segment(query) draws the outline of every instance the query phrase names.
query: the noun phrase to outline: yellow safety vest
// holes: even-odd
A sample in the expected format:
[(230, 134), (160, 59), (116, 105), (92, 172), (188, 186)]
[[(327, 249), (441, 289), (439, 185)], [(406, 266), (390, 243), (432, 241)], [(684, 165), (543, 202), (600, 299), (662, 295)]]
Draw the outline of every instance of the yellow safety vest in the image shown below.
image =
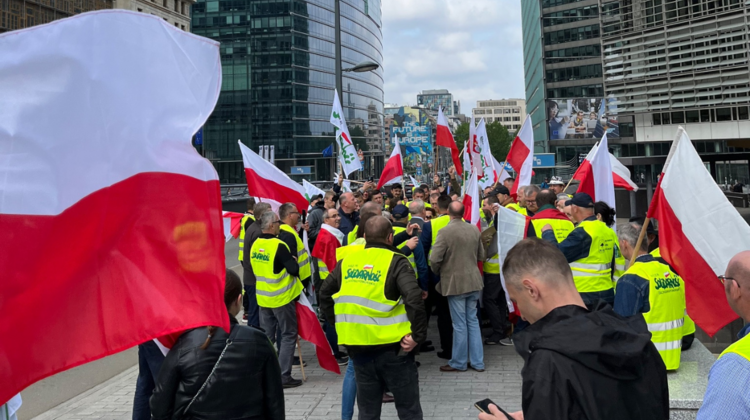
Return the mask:
[[(687, 312), (685, 312), (684, 321), (683, 332), (683, 336), (688, 336), (686, 335), (694, 334), (696, 330), (696, 326), (693, 320), (692, 320)], [(661, 258), (660, 250), (658, 247), (649, 253), (654, 257), (658, 259)]]
[[(419, 277), (415, 260), (414, 255), (412, 252), (407, 258), (413, 269), (418, 280)], [(406, 228), (400, 227), (393, 227), (394, 236), (406, 230)]]
[(515, 203), (511, 203), (505, 206), (505, 207), (516, 211), (519, 212), (521, 208), (519, 204)]
[(542, 228), (548, 224), (552, 227), (558, 243), (562, 242), (575, 228), (574, 224), (570, 220), (554, 219), (532, 219), (531, 222), (538, 237), (541, 237)]
[(684, 283), (681, 278), (671, 271), (668, 266), (657, 261), (643, 262), (636, 261), (625, 273), (636, 275), (649, 281), (649, 298), (650, 308), (649, 312), (643, 314), (645, 320), (652, 335), (651, 339), (661, 356), (668, 370), (674, 370), (679, 367), (682, 342), (685, 310), (685, 290)]
[(624, 257), (621, 253), (619, 249), (619, 240), (615, 244), (615, 266), (613, 272), (613, 283), (616, 283), (619, 279), (624, 274), (627, 269), (627, 265), (628, 263)]
[(241, 228), (239, 236), (239, 251), (238, 260), (243, 262), (244, 250), (245, 227), (247, 220), (249, 219), (255, 222), (254, 216), (250, 215), (245, 215), (241, 220)]
[(339, 344), (348, 345), (380, 345), (400, 342), (403, 337), (411, 333), (411, 327), (402, 298), (395, 301), (385, 298), (385, 285), (389, 269), (395, 253), (382, 248), (368, 248), (353, 253), (344, 258), (341, 263), (342, 280), (340, 292), (333, 294), (335, 318), (335, 325)]
[[(450, 217), (447, 215), (442, 215), (430, 221), (432, 231), (431, 236), (431, 244), (433, 247), (436, 242), (437, 236), (440, 230), (446, 226), (450, 221)], [(432, 246), (428, 255), (428, 265), (430, 265), (429, 261), (432, 251)]]
[(616, 235), (613, 230), (600, 221), (596, 220), (590, 221), (582, 221), (575, 229), (584, 229), (592, 239), (591, 247), (588, 256), (573, 262), (570, 265), (577, 290), (581, 293), (605, 291), (613, 288), (612, 277), (612, 262), (617, 239)]
[(355, 226), (353, 230), (347, 235), (347, 245), (349, 245), (355, 242), (358, 230), (358, 226)]
[(484, 273), (489, 274), (500, 274), (500, 267), (499, 254), (496, 254), (487, 258), (483, 264), (483, 269)]
[(526, 208), (522, 207), (519, 206), (519, 208), (518, 213), (519, 213), (525, 216), (528, 216), (528, 212)]
[(337, 262), (341, 261), (344, 258), (350, 254), (357, 251), (365, 249), (365, 242), (364, 238), (359, 238), (349, 245), (337, 248), (336, 253), (336, 258)]
[(294, 229), (290, 226), (286, 224), (281, 224), (280, 228), (284, 231), (293, 234), (296, 240), (297, 244), (297, 262), (299, 266), (299, 279), (304, 280), (311, 276), (311, 268), (310, 259), (308, 254), (300, 237)]
[(260, 238), (253, 243), (251, 249), (250, 262), (257, 281), (256, 286), (256, 290), (257, 302), (260, 307), (275, 308), (285, 305), (295, 299), (302, 292), (303, 286), (299, 279), (291, 275), (284, 269), (278, 274), (274, 273), (274, 261), (279, 245), (289, 248), (284, 242), (276, 238), (270, 238), (266, 239)]
[(661, 258), (660, 252), (659, 248), (657, 248), (650, 252), (650, 254), (655, 258)]
[(734, 353), (745, 358), (750, 361), (750, 334), (748, 334), (736, 342), (732, 344), (726, 349), (722, 352), (718, 359), (720, 359), (726, 354), (730, 353)]

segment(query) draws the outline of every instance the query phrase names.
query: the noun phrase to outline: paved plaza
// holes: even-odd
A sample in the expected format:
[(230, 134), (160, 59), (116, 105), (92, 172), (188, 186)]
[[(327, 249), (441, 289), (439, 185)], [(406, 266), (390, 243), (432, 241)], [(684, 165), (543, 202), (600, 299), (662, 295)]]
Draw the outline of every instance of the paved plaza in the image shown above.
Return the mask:
[[(417, 358), (421, 363), (420, 371), (420, 397), (425, 419), (445, 420), (477, 418), (478, 411), (473, 406), (475, 402), (488, 397), (509, 411), (519, 410), (521, 406), (521, 378), (520, 373), (523, 363), (512, 347), (495, 346), (485, 346), (485, 358), (486, 372), (480, 373), (470, 370), (460, 373), (443, 373), (438, 370), (446, 361), (437, 357), (436, 352), (424, 353)], [(130, 420), (133, 396), (138, 368), (134, 367), (34, 418), (34, 420), (82, 420), (97, 419)], [(319, 368), (312, 344), (303, 342), (303, 357), (307, 364), (305, 370), (308, 380), (301, 387), (285, 390), (285, 403), (287, 419), (331, 420), (340, 419), (341, 405), (341, 390), (344, 367), (341, 376)], [(384, 405), (382, 420), (398, 419), (393, 403)], [(429, 337), (434, 343), (438, 342), (436, 318), (432, 316)], [(300, 368), (294, 368), (293, 377), (301, 378)]]

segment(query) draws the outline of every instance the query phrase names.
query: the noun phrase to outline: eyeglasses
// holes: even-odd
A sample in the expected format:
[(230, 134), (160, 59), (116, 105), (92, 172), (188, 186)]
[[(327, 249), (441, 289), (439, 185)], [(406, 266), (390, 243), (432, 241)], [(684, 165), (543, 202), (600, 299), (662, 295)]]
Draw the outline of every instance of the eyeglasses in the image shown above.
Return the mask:
[(735, 278), (724, 276), (726, 275), (718, 275), (717, 277), (719, 281), (721, 281), (722, 284), (725, 284), (726, 281), (734, 281), (736, 282), (738, 287), (740, 287), (740, 285)]
[(281, 224), (281, 221), (279, 220), (272, 222), (275, 224)]

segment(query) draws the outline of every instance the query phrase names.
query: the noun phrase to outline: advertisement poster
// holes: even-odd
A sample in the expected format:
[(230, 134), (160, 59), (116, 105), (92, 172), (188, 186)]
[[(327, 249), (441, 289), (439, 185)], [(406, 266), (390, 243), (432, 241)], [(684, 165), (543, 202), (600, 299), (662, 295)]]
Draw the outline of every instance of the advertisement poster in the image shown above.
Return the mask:
[(619, 138), (619, 130), (616, 109), (616, 105), (608, 106), (603, 98), (579, 98), (577, 99), (551, 99), (546, 101), (547, 119), (550, 140), (583, 139), (600, 139), (606, 131), (608, 138)]

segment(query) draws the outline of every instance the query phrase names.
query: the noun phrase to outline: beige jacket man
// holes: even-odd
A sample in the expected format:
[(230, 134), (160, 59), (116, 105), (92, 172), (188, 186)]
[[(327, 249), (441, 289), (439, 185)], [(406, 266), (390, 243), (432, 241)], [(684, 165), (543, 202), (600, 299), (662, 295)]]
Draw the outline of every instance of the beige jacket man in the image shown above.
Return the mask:
[(434, 273), (440, 275), (440, 282), (436, 284), (436, 289), (442, 296), (452, 296), (483, 290), (483, 280), (476, 262), (485, 260), (485, 253), (477, 227), (463, 221), (459, 218), (453, 218), (447, 226), (440, 230), (433, 247), (430, 259), (431, 267)]

